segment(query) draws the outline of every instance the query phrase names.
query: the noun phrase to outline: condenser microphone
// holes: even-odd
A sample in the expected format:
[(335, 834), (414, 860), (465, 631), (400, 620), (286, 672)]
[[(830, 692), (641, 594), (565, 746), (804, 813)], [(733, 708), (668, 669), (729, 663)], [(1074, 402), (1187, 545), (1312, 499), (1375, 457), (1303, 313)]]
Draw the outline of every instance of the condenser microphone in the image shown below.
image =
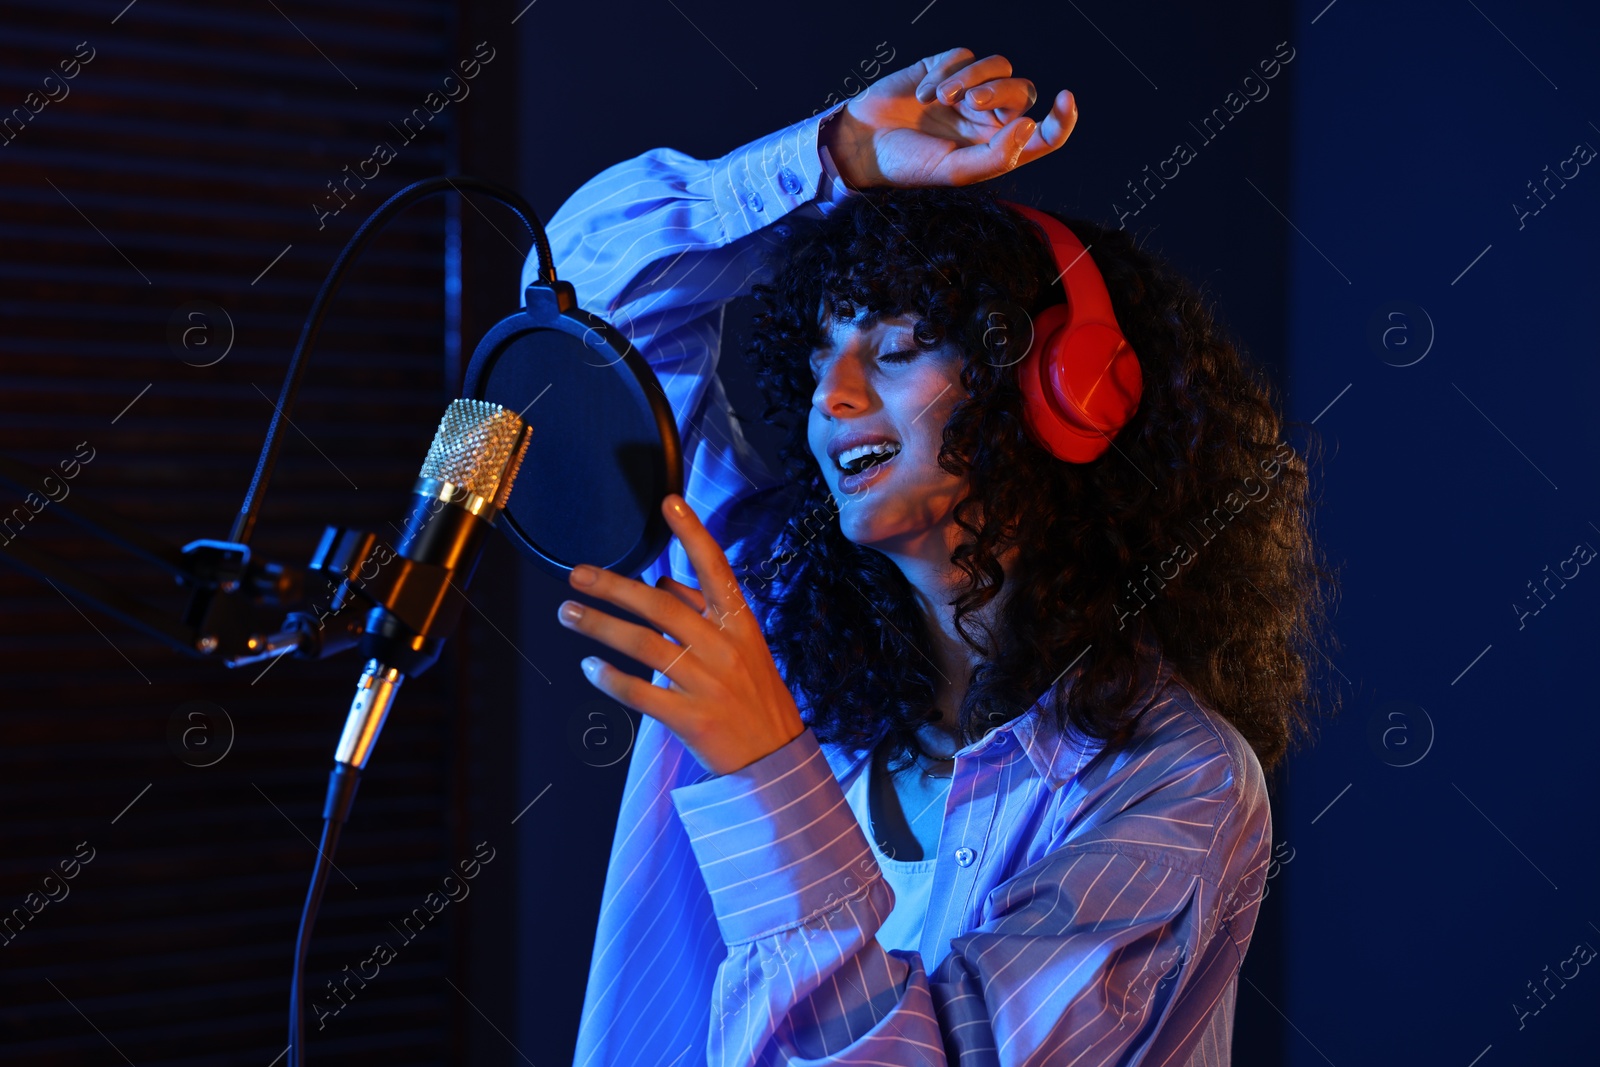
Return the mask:
[(392, 557), (375, 556), (373, 562), (384, 574), (385, 605), (371, 608), (358, 646), (367, 660), (335, 756), (337, 763), (364, 769), (393, 700), (405, 678), (418, 676), (437, 660), (444, 642), (457, 623), (465, 601), (464, 590), (477, 566), (484, 542), (507, 501), (530, 441), (530, 427), (516, 414), (496, 404), (474, 399), (454, 400), (441, 421), (411, 494), (411, 506)]
[(394, 552), (374, 552), (375, 540), (368, 534), (359, 554), (377, 569), (347, 576), (346, 585), (382, 595), (368, 615), (359, 645), (367, 659), (336, 752), (324, 807), (324, 824), (298, 934), (291, 987), (289, 1067), (302, 1067), (304, 1042), (303, 985), (311, 934), (343, 824), (348, 820), (360, 778), (403, 681), (431, 667), (460, 614), (465, 588), (478, 562), (484, 540), (504, 507), (529, 444), (530, 429), (520, 416), (499, 405), (476, 399), (454, 400), (443, 417), (413, 489), (410, 509)]

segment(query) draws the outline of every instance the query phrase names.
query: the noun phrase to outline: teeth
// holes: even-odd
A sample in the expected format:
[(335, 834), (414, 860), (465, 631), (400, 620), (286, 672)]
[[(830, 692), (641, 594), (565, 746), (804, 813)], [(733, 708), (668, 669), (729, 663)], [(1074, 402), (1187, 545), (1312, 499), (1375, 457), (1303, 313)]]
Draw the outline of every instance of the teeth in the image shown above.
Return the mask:
[(840, 467), (845, 470), (853, 473), (852, 467), (859, 461), (870, 455), (878, 455), (893, 456), (901, 450), (901, 445), (892, 441), (872, 444), (856, 446), (840, 454), (837, 460)]

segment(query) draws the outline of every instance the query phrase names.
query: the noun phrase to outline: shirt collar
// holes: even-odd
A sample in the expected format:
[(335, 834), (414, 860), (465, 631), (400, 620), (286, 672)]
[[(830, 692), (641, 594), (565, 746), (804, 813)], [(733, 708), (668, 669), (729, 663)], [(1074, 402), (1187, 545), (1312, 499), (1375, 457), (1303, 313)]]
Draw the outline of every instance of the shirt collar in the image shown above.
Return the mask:
[[(1106, 741), (1085, 736), (1068, 724), (1065, 730), (1058, 727), (1047, 693), (1023, 716), (1009, 724), (1040, 777), (1054, 790), (1073, 780), (1085, 766), (1105, 749)], [(1171, 666), (1153, 635), (1147, 634), (1136, 643), (1138, 671), (1133, 697), (1126, 714), (1135, 717), (1149, 704), (1171, 675)]]
[[(1104, 749), (1106, 742), (1083, 735), (1069, 725), (1066, 730), (1058, 729), (1048, 690), (1022, 715), (990, 730), (981, 738), (958, 750), (957, 756), (979, 755), (1014, 742), (1020, 746), (1039, 776), (1054, 791), (1069, 782)], [(1153, 635), (1145, 635), (1138, 643), (1139, 676), (1129, 714), (1136, 714), (1144, 708), (1171, 675), (1171, 666)], [(864, 748), (853, 749), (832, 745), (820, 746), (836, 778), (847, 785), (876, 747), (875, 743)]]

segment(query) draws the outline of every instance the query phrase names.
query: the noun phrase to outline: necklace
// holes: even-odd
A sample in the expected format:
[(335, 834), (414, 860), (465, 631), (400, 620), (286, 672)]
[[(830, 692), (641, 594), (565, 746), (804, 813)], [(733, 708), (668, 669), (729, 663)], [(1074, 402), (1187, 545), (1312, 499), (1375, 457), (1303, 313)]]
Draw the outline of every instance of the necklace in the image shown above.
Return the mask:
[[(950, 758), (932, 761), (937, 764), (951, 764), (951, 774), (943, 775), (937, 775), (926, 769), (926, 765), (924, 764), (924, 773), (926, 777), (939, 780), (949, 780), (953, 778), (953, 770), (954, 756)], [(923, 763), (919, 755), (919, 764)]]

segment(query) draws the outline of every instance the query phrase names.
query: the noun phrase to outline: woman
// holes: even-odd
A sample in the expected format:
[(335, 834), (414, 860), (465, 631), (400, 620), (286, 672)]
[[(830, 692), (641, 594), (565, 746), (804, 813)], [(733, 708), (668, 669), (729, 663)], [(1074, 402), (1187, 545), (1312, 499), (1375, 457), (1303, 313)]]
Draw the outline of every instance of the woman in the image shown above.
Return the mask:
[[(595, 687), (644, 714), (610, 859), (575, 1064), (1228, 1063), (1238, 968), (1249, 945), (1272, 845), (1265, 776), (1308, 723), (1308, 657), (1323, 605), (1307, 529), (1305, 463), (1283, 442), (1270, 398), (1187, 285), (1121, 233), (1072, 219), (1143, 373), (1137, 408), (1096, 459), (1065, 463), (1026, 428), (1016, 368), (1034, 316), (1063, 300), (1062, 276), (1041, 229), (976, 185), (1061, 147), (1077, 119), (1072, 94), (1061, 92), (1041, 126), (1024, 117), (1035, 91), (1004, 59), (955, 48), (887, 76), (850, 102), (706, 163), (662, 148), (603, 171), (563, 205), (549, 228), (554, 254), (585, 305), (621, 328), (656, 370), (684, 432), (688, 499), (663, 503), (675, 542), (641, 582), (586, 566), (573, 570), (573, 587), (647, 621), (643, 626), (568, 600), (561, 621), (656, 671), (653, 685), (590, 656), (583, 669)], [(715, 375), (723, 303), (752, 289), (763, 303), (750, 347), (773, 410), (796, 416), (778, 480), (743, 441)]]

